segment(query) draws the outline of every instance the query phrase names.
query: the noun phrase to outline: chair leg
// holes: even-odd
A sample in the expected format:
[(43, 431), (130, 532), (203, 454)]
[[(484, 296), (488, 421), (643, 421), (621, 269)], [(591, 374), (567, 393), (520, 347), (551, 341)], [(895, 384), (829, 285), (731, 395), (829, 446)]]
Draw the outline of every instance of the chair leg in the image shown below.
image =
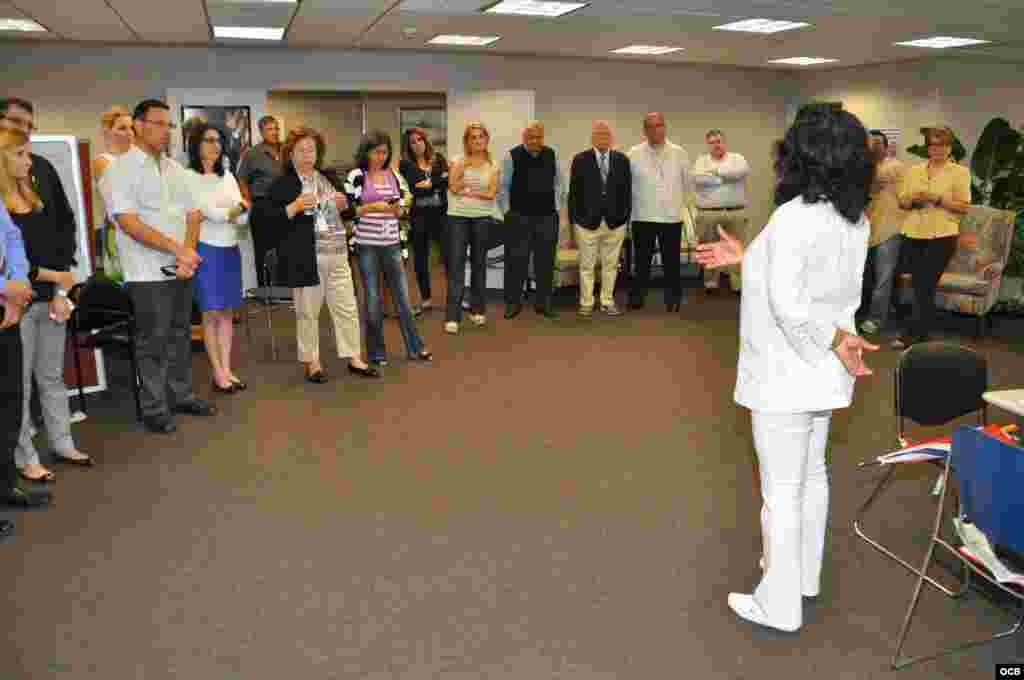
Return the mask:
[(873, 548), (909, 571), (920, 576), (927, 582), (949, 597), (954, 598), (960, 597), (965, 591), (964, 586), (958, 591), (952, 590), (925, 574), (921, 574), (917, 568), (891, 551), (877, 540), (867, 535), (862, 528), (862, 522), (865, 515), (878, 498), (882, 496), (886, 488), (892, 480), (897, 465), (890, 464), (887, 471), (867, 499), (857, 511), (853, 524), (854, 531), (857, 536)]
[(72, 348), (74, 355), (76, 373), (77, 387), (81, 411), (87, 415), (87, 406), (85, 393), (83, 383), (83, 379), (80, 355), (80, 347), (78, 343), (77, 332), (73, 328), (71, 332), (72, 340)]

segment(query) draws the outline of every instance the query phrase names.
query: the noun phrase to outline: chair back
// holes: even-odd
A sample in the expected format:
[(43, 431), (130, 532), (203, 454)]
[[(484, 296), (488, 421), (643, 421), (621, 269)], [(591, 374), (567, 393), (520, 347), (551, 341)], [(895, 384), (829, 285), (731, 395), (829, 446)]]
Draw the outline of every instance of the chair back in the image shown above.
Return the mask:
[(1024, 493), (1024, 449), (1001, 440), (986, 432), (962, 425), (954, 432), (951, 451), (953, 472), (960, 484), (961, 513), (986, 535), (992, 545), (1004, 547), (1018, 553), (1024, 553)]
[(127, 321), (134, 318), (134, 308), (130, 297), (123, 286), (103, 277), (93, 276), (80, 286), (77, 296), (77, 304), (73, 314), (73, 327), (75, 331), (80, 332), (103, 328), (115, 323)]
[(988, 386), (987, 361), (974, 350), (960, 345), (942, 342), (927, 342), (913, 345), (899, 356), (895, 374), (895, 403), (899, 439), (903, 441), (903, 417), (909, 418), (920, 425), (929, 426), (942, 425), (969, 413), (979, 412), (984, 423), (986, 405), (982, 397)]

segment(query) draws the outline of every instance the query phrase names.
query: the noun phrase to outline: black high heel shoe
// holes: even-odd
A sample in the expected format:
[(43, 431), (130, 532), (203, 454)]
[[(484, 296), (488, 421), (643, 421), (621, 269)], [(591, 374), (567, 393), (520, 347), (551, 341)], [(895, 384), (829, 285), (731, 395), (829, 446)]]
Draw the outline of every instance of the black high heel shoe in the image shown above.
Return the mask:
[(357, 367), (350, 363), (348, 365), (348, 372), (366, 378), (378, 378), (382, 375), (379, 370), (371, 366), (369, 366), (362, 368)]
[(238, 391), (245, 391), (248, 387), (247, 383), (241, 380), (232, 379), (231, 381), (234, 387)]
[(229, 387), (223, 387), (218, 385), (216, 381), (212, 381), (212, 386), (215, 393), (226, 394), (234, 394), (237, 390), (236, 384), (233, 384)]

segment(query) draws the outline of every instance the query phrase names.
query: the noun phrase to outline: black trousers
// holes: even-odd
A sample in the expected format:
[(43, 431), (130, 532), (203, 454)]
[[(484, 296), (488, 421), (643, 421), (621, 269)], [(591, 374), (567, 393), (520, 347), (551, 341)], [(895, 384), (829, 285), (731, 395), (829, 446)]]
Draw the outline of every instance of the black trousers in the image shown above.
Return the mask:
[(437, 241), (440, 245), (440, 251), (442, 264), (447, 272), (448, 265), (448, 256), (444, 232), (446, 216), (444, 207), (415, 207), (411, 217), (411, 238), (416, 276), (422, 301), (432, 299), (430, 265), (431, 243)]
[(941, 276), (956, 250), (958, 236), (952, 236), (933, 239), (919, 239), (902, 236), (901, 253), (902, 269), (911, 273), (914, 298), (913, 313), (906, 333), (912, 337), (926, 337), (933, 328), (935, 321), (935, 294)]
[(548, 306), (551, 298), (556, 249), (558, 236), (558, 214), (531, 216), (510, 212), (506, 216), (504, 297), (506, 305), (521, 304), (524, 284), (528, 274), (531, 252), (533, 256), (537, 293), (534, 303), (538, 306)]
[(19, 326), (16, 324), (10, 328), (0, 331), (0, 482), (5, 490), (14, 486), (16, 470), (14, 454), (18, 442), (22, 419), (23, 389), (23, 364), (22, 345)]
[(651, 263), (656, 239), (661, 256), (666, 288), (665, 303), (677, 303), (681, 301), (682, 291), (680, 268), (681, 260), (680, 252), (681, 248), (682, 222), (673, 223), (639, 222), (633, 221), (632, 226), (632, 237), (636, 253), (635, 274), (633, 278), (630, 294), (631, 301), (643, 302), (650, 280)]
[[(169, 414), (174, 405), (195, 399), (192, 384), (191, 348), (191, 320), (193, 289), (191, 280), (172, 279), (164, 282), (135, 282), (125, 284), (132, 301), (136, 320), (136, 352), (141, 381), (140, 399), (144, 417)], [(168, 402), (168, 392), (174, 401)]]
[(467, 244), (469, 244), (471, 277), (470, 295), (471, 311), (475, 314), (484, 314), (486, 306), (486, 262), (489, 233), (494, 223), (492, 217), (474, 218), (454, 216), (447, 216), (447, 223), (449, 255), (448, 260), (451, 265), (448, 281), (446, 321), (462, 322), (462, 305), (465, 289), (465, 271)]
[[(260, 287), (272, 285), (272, 282), (264, 280), (264, 263), (267, 252), (275, 247), (275, 240), (270, 232), (274, 225), (266, 225), (263, 221), (259, 211), (253, 210), (250, 213), (250, 230), (253, 239), (254, 253), (254, 259), (257, 281)], [(259, 201), (266, 200), (262, 198), (253, 197), (254, 204)]]

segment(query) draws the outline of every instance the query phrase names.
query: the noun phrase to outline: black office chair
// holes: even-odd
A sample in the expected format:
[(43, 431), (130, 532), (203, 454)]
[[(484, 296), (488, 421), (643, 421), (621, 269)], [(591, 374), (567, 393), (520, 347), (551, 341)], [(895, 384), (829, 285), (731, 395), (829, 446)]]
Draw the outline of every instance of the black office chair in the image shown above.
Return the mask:
[[(987, 361), (972, 349), (955, 344), (940, 342), (928, 342), (914, 345), (903, 351), (898, 360), (895, 375), (895, 408), (899, 447), (905, 447), (910, 443), (905, 436), (904, 423), (906, 417), (922, 426), (940, 426), (970, 413), (978, 413), (980, 422), (983, 426), (987, 420), (986, 402), (981, 398), (988, 385)], [(853, 526), (856, 535), (872, 547), (916, 575), (922, 575), (917, 568), (895, 554), (877, 540), (867, 535), (862, 528), (864, 516), (883, 493), (892, 480), (898, 464), (889, 464), (885, 473), (856, 514)], [(958, 597), (966, 591), (966, 581), (957, 592), (948, 588), (927, 575), (923, 575), (923, 579), (950, 597)], [(875, 465), (874, 461), (866, 461), (860, 467)]]
[(76, 370), (77, 387), (82, 411), (88, 412), (83, 381), (80, 353), (81, 349), (114, 348), (126, 351), (131, 364), (133, 388), (137, 419), (142, 420), (140, 396), (140, 377), (135, 348), (136, 323), (132, 301), (123, 287), (101, 276), (93, 276), (85, 282), (74, 287), (70, 294), (76, 305), (68, 321), (68, 332), (71, 338)]

